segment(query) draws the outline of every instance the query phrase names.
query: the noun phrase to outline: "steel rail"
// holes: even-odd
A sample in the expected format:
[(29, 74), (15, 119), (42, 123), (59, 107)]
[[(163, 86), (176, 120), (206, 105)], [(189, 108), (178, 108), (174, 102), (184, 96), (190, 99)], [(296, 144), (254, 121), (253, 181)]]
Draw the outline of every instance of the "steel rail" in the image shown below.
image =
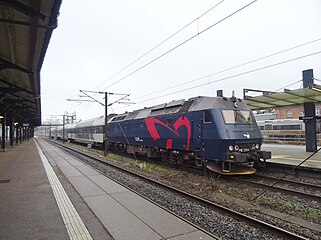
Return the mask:
[[(90, 160), (98, 161), (111, 167), (119, 171), (122, 171), (126, 173), (136, 177), (143, 178), (143, 176), (139, 176), (139, 174), (134, 173), (127, 170), (126, 169), (111, 163), (102, 160), (84, 153), (68, 147), (62, 144), (60, 144), (55, 141), (51, 140), (47, 140), (47, 142), (53, 143), (55, 145), (61, 148), (64, 150), (69, 153), (81, 155), (86, 158), (92, 159)], [(131, 191), (142, 197), (148, 201), (163, 209), (173, 215), (179, 218), (189, 224), (193, 226), (201, 231), (217, 240), (221, 240), (223, 239), (206, 230), (197, 225), (172, 211), (168, 209), (156, 202), (148, 198), (137, 191), (132, 189), (129, 190)], [(94, 166), (90, 165), (93, 168), (100, 173), (113, 181), (117, 182), (117, 183), (126, 188), (128, 188), (129, 187), (123, 184), (123, 183), (111, 178), (103, 172), (95, 168)], [(76, 156), (76, 157), (81, 161), (83, 160)], [(144, 180), (148, 180), (147, 177), (146, 179), (142, 179)]]
[(276, 177), (261, 175), (260, 174), (256, 174), (255, 177), (261, 178), (265, 178), (270, 180), (277, 181), (290, 184), (295, 185), (301, 187), (305, 187), (313, 189), (321, 192), (321, 185), (318, 185), (304, 182), (300, 182), (287, 179), (280, 179)]
[(277, 191), (289, 194), (294, 195), (301, 197), (307, 198), (308, 199), (317, 201), (321, 201), (321, 196), (311, 194), (295, 190), (281, 187), (277, 186), (271, 186), (270, 184), (258, 182), (251, 180), (244, 179), (238, 178), (234, 178), (241, 182), (267, 188), (270, 187), (270, 190), (275, 191), (273, 192)]
[[(92, 160), (99, 161), (110, 166), (136, 177), (143, 179), (143, 180), (152, 184), (157, 185), (161, 187), (197, 202), (202, 205), (212, 209), (218, 210), (219, 212), (227, 214), (232, 217), (239, 220), (243, 221), (262, 230), (268, 231), (270, 233), (274, 233), (278, 235), (287, 239), (308, 239), (304, 237), (266, 222), (254, 218), (226, 207), (210, 201), (194, 195), (163, 183), (153, 179), (151, 179), (141, 174), (133, 172), (129, 170), (115, 164), (108, 162), (102, 160), (84, 153), (68, 147), (64, 145), (59, 144), (55, 142), (50, 141), (59, 146), (74, 152)], [(202, 231), (208, 232), (202, 229)]]

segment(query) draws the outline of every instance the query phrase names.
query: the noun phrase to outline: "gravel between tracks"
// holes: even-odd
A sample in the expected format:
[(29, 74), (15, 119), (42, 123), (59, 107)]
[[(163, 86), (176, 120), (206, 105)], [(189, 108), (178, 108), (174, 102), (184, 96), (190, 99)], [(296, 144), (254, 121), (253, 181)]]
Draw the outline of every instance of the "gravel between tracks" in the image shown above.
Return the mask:
[[(277, 202), (285, 202), (289, 201), (288, 197), (278, 193), (267, 193), (264, 198), (254, 203), (247, 202), (263, 189), (252, 189), (249, 192), (246, 185), (242, 185), (233, 181), (225, 180), (216, 181), (205, 179), (202, 175), (183, 172), (176, 173), (174, 169), (168, 173), (147, 172), (142, 169), (132, 166), (126, 161), (113, 161), (113, 163), (121, 165), (160, 181), (209, 200), (226, 206), (240, 212), (245, 213), (272, 224), (304, 236), (310, 239), (321, 239), (320, 232), (312, 231), (296, 224), (285, 222), (284, 220), (264, 214), (257, 210), (257, 206), (269, 208), (280, 212), (280, 206), (277, 206)], [(265, 233), (246, 224), (182, 198), (172, 193), (163, 190), (132, 177), (99, 163), (93, 163), (92, 160), (86, 159), (88, 163), (107, 175), (159, 204), (194, 223), (200, 226), (208, 231), (220, 236), (224, 239), (277, 239), (273, 235)], [(310, 207), (311, 203), (308, 203), (301, 199), (295, 199), (295, 206), (292, 212), (287, 209), (283, 211), (294, 216), (298, 216), (296, 208), (300, 208), (305, 209)], [(103, 157), (91, 150), (80, 148), (84, 151), (102, 159)], [(320, 203), (312, 203), (317, 210), (320, 206)], [(81, 147), (76, 146), (77, 150)]]
[(180, 196), (176, 194), (153, 185), (149, 184), (142, 180), (105, 165), (101, 163), (93, 162), (89, 159), (82, 158), (88, 164), (92, 166), (112, 179), (122, 184), (128, 188), (135, 191), (146, 198), (151, 200), (163, 207), (171, 211), (210, 232), (224, 239), (278, 239), (275, 235), (266, 233), (247, 224), (220, 213), (207, 208)]

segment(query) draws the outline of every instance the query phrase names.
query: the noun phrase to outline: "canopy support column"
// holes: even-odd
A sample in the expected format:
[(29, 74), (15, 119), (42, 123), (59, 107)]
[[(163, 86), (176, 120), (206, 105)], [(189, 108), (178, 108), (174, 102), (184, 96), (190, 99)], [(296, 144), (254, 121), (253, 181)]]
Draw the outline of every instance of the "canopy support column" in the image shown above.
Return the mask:
[[(304, 103), (304, 111), (305, 117), (304, 115), (305, 128), (306, 148), (306, 152), (315, 152), (317, 149), (317, 138), (316, 125), (315, 104), (313, 103)], [(312, 88), (314, 83), (313, 73), (313, 69), (309, 69), (302, 72), (303, 76), (303, 88)]]

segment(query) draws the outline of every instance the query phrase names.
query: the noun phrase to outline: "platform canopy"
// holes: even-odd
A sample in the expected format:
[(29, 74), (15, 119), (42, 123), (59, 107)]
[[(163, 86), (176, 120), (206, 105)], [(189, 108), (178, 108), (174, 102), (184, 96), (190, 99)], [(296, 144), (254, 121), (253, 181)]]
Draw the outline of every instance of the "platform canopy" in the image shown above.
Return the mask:
[[(284, 89), (284, 92), (273, 92), (257, 90), (249, 89), (243, 89), (244, 96), (244, 100), (249, 107), (253, 110), (269, 109), (274, 108), (289, 106), (302, 105), (305, 103), (321, 103), (321, 85), (314, 84), (312, 87), (293, 90)], [(257, 96), (250, 96), (246, 95), (250, 92), (258, 92), (263, 95)]]
[(7, 121), (13, 121), (28, 124), (31, 126), (41, 125), (40, 72), (51, 36), (53, 31), (57, 26), (57, 18), (62, 0), (0, 0), (0, 117), (6, 116)]

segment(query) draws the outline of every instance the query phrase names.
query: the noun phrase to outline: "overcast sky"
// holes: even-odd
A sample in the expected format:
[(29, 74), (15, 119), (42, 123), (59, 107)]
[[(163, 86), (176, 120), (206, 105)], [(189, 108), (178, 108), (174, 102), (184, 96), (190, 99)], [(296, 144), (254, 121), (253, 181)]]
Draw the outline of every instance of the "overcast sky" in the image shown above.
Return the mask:
[[(302, 79), (302, 70), (314, 69), (314, 77), (321, 80), (321, 0), (258, 0), (228, 18), (225, 18), (253, 1), (245, 0), (203, 1), (191, 0), (89, 0), (64, 0), (61, 6), (58, 27), (53, 33), (41, 72), (42, 121), (49, 119), (54, 115), (76, 112), (78, 121), (104, 115), (104, 107), (96, 103), (85, 102), (81, 103), (67, 101), (66, 99), (79, 99), (80, 90), (88, 90), (130, 94), (130, 102), (137, 103), (133, 105), (116, 104), (108, 108), (109, 113), (121, 113), (180, 99), (186, 99), (197, 96), (216, 96), (216, 91), (222, 89), (225, 96), (230, 97), (234, 89), (237, 97), (242, 98), (242, 88), (249, 88), (274, 91)], [(128, 67), (127, 66), (181, 29), (183, 30)], [(103, 102), (103, 96), (90, 93), (96, 99)], [(109, 96), (109, 102), (113, 102), (122, 96)], [(300, 88), (301, 82), (287, 88), (291, 89)], [(295, 48), (266, 58), (265, 57), (290, 48)], [(309, 43), (300, 47), (294, 47)]]

